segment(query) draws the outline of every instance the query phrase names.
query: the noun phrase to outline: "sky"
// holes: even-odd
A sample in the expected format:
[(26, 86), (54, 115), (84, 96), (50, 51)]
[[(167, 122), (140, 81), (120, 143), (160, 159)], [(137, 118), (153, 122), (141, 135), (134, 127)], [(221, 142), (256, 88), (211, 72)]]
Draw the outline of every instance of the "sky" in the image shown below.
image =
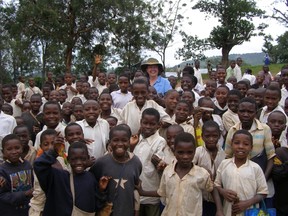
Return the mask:
[[(204, 38), (208, 37), (210, 32), (217, 24), (217, 19), (213, 18), (205, 19), (205, 14), (195, 10), (190, 9), (185, 11), (185, 17), (189, 15), (192, 25), (184, 24), (182, 28), (189, 29), (185, 32), (192, 35), (196, 35), (200, 38)], [(251, 38), (250, 42), (245, 42), (241, 45), (237, 45), (231, 50), (230, 54), (237, 54), (250, 53), (261, 52), (264, 42), (264, 38), (259, 36)], [(270, 34), (275, 39), (286, 31), (286, 28), (274, 19), (270, 18), (264, 20), (256, 19), (256, 17), (253, 21), (254, 25), (256, 26), (263, 22), (264, 22), (270, 26), (265, 30), (265, 34)], [(169, 46), (167, 50), (166, 61), (166, 66), (173, 66), (178, 64), (183, 61), (175, 59), (175, 54), (177, 49), (179, 49), (182, 45), (181, 36), (177, 35), (174, 40)], [(280, 3), (275, 3), (275, 0), (256, 0), (259, 8), (266, 11), (266, 14), (272, 15), (272, 11), (273, 7), (282, 8), (280, 7), (287, 9), (285, 5)], [(221, 56), (221, 50), (215, 49), (204, 52), (204, 54), (209, 57), (214, 56)], [(160, 60), (159, 54), (152, 52), (146, 52), (147, 57), (154, 57)], [(191, 4), (190, 8), (193, 6)]]

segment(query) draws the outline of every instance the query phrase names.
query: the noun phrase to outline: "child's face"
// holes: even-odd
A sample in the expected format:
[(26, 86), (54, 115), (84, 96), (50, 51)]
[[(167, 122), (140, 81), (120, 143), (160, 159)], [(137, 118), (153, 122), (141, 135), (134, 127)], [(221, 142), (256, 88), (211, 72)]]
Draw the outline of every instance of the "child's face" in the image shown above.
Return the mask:
[(49, 128), (56, 128), (59, 123), (61, 115), (60, 112), (59, 107), (55, 104), (50, 104), (44, 107), (46, 108), (43, 111), (43, 118), (45, 125)]
[(19, 159), (20, 158), (23, 151), (23, 149), (22, 145), (20, 141), (16, 139), (12, 139), (8, 141), (7, 141), (2, 151), (3, 151), (3, 158), (7, 159), (8, 160), (12, 163), (18, 163)]
[(256, 108), (254, 104), (247, 102), (242, 102), (244, 103), (240, 103), (238, 109), (238, 115), (240, 120), (242, 124), (250, 124), (254, 119), (256, 115)]
[(71, 101), (72, 106), (77, 105), (82, 105), (82, 100), (78, 97), (74, 97)]
[(181, 100), (183, 100), (187, 102), (192, 105), (194, 103), (195, 99), (196, 98), (194, 98), (192, 93), (188, 91), (184, 91), (181, 96)]
[(49, 96), (51, 91), (49, 87), (43, 87), (43, 95), (46, 100), (49, 100)]
[(156, 89), (152, 86), (149, 86), (148, 89), (149, 90), (148, 99), (153, 100), (154, 100), (158, 97)]
[(129, 81), (127, 77), (122, 77), (124, 76), (120, 77), (119, 76), (118, 84), (121, 91), (121, 92), (125, 92), (126, 93), (128, 89), (129, 85)]
[(108, 74), (108, 82), (111, 86), (111, 84), (115, 84), (116, 82), (116, 75), (114, 74)]
[(69, 126), (68, 130), (67, 128), (66, 131), (65, 138), (68, 143), (71, 144), (76, 141), (79, 141), (84, 140), (84, 135), (82, 130), (80, 126), (76, 125), (72, 125), (74, 126)]
[(110, 110), (112, 105), (112, 99), (110, 95), (111, 94), (102, 94), (99, 99), (99, 101), (100, 107), (102, 111)]
[(72, 83), (72, 78), (73, 80), (72, 74), (69, 74), (69, 73), (65, 75), (65, 82), (67, 85), (71, 85)]
[(83, 106), (81, 105), (75, 105), (73, 110), (73, 114), (77, 121), (83, 120), (84, 118), (83, 110)]
[(284, 69), (282, 70), (281, 71), (281, 79), (282, 83), (286, 86), (288, 86), (288, 69)]
[(255, 92), (255, 100), (258, 107), (261, 107), (262, 103), (263, 105), (264, 96), (263, 98), (264, 93)]
[(79, 148), (76, 148), (71, 150), (69, 155), (68, 156), (68, 161), (72, 169), (73, 173), (78, 174), (80, 174), (84, 172), (87, 167), (87, 164), (89, 159), (88, 152), (83, 149)]
[(264, 74), (258, 74), (256, 77), (256, 82), (260, 84), (262, 84), (265, 78)]
[(117, 125), (117, 121), (113, 118), (107, 118), (106, 120), (109, 124), (109, 126), (110, 130)]
[(280, 136), (282, 132), (286, 127), (286, 116), (283, 115), (285, 114), (281, 114), (277, 112), (274, 112), (269, 115), (267, 124), (270, 128), (272, 132), (272, 136)]
[(11, 88), (2, 88), (2, 96), (3, 98), (6, 102), (10, 103), (13, 98), (13, 94), (12, 93)]
[(165, 103), (166, 109), (172, 110), (176, 110), (175, 109), (180, 97), (178, 92), (174, 91), (176, 92), (173, 92), (166, 96), (165, 96), (164, 100), (165, 98)]
[(215, 71), (212, 71), (210, 74), (209, 78), (211, 79), (209, 80), (213, 80), (216, 81), (217, 80), (217, 76)]
[(89, 83), (85, 82), (82, 84), (82, 92), (84, 95), (87, 91), (88, 93), (88, 91), (90, 87)]
[(62, 104), (63, 103), (66, 101), (67, 97), (67, 95), (65, 91), (63, 90), (64, 91), (59, 91), (59, 100)]
[(130, 144), (130, 138), (127, 133), (128, 132), (124, 131), (119, 130), (113, 132), (112, 137), (109, 143), (110, 146), (112, 150), (113, 154), (113, 156), (117, 159), (121, 159), (125, 158), (126, 153), (128, 148), (129, 148)]
[(212, 109), (214, 109), (214, 105), (212, 101), (203, 101), (202, 105), (200, 106), (206, 108), (211, 109), (211, 112), (210, 110), (202, 109), (201, 108), (202, 116), (202, 120), (204, 121), (211, 120), (212, 118), (212, 113), (213, 113)]
[(232, 150), (234, 154), (235, 159), (242, 159), (242, 160), (247, 158), (249, 154), (252, 149), (252, 142), (249, 136), (245, 134), (238, 134), (236, 135), (235, 135), (233, 140), (232, 141)]
[(182, 130), (184, 129), (171, 128), (168, 127), (166, 134), (166, 138), (167, 144), (171, 149), (173, 152), (174, 150), (175, 137), (180, 133), (185, 131)]
[(180, 142), (176, 145), (174, 145), (174, 154), (177, 160), (178, 165), (182, 168), (186, 168), (190, 167), (195, 154), (195, 147), (193, 143), (191, 142)]
[(227, 102), (227, 97), (228, 91), (227, 89), (223, 87), (219, 87), (219, 89), (218, 87), (215, 93), (215, 96), (219, 104), (226, 104)]
[(23, 102), (22, 111), (23, 112), (30, 112), (31, 108), (31, 103), (27, 102), (25, 102), (24, 104)]
[(98, 80), (101, 85), (105, 85), (106, 81), (106, 74), (104, 73), (99, 73), (98, 78)]
[(232, 77), (228, 78), (227, 82), (231, 83), (233, 86), (233, 88), (236, 88), (237, 86), (237, 79), (235, 77)]
[(34, 87), (35, 86), (35, 82), (33, 78), (31, 78), (28, 80), (29, 86)]
[(246, 96), (251, 98), (255, 99), (255, 89), (249, 89), (246, 94)]
[(245, 97), (248, 90), (245, 84), (239, 83), (241, 84), (237, 84), (237, 89), (239, 90), (243, 97)]
[(172, 76), (168, 77), (168, 79), (172, 88), (175, 89), (176, 85), (177, 85), (177, 81), (176, 77)]
[(192, 90), (193, 86), (192, 81), (188, 76), (184, 76), (183, 78), (182, 76), (181, 83), (181, 87), (183, 90), (184, 91), (188, 90)]
[(217, 71), (217, 76), (218, 82), (223, 83), (221, 82), (225, 82), (226, 74), (226, 70), (222, 68), (219, 68)]
[(269, 111), (271, 111), (277, 107), (280, 100), (280, 96), (277, 91), (273, 91), (268, 89), (268, 91), (267, 89), (264, 95), (264, 104), (267, 105)]
[(140, 122), (140, 125), (141, 133), (145, 138), (149, 137), (154, 134), (158, 130), (159, 126), (159, 122), (158, 122), (156, 117), (153, 115), (144, 115)]
[(239, 103), (240, 99), (237, 95), (229, 95), (227, 99), (228, 108), (232, 111), (232, 112), (237, 113)]
[(42, 144), (41, 142), (40, 146), (43, 151), (44, 152), (50, 150), (48, 149), (53, 149), (53, 146), (54, 140), (56, 137), (56, 135), (46, 135), (43, 137)]
[(95, 101), (89, 101), (85, 103), (83, 107), (84, 108), (83, 115), (84, 113), (84, 117), (87, 122), (88, 123), (95, 124), (97, 120), (101, 110), (99, 104)]
[(218, 128), (212, 127), (208, 127), (204, 129), (203, 127), (202, 132), (202, 138), (205, 143), (206, 148), (209, 150), (215, 150), (213, 149), (217, 148), (217, 144), (220, 137), (220, 132), (216, 129)]
[(76, 84), (76, 89), (80, 95), (81, 93), (82, 95), (82, 89), (83, 83), (81, 81), (77, 81)]
[(95, 88), (89, 88), (89, 95), (88, 99), (90, 100), (94, 100), (97, 101), (98, 99), (99, 94), (97, 89)]
[(175, 111), (175, 118), (176, 122), (182, 122), (186, 121), (188, 116), (189, 116), (190, 112), (189, 108), (187, 104), (183, 103), (182, 104), (181, 102), (177, 104)]
[(205, 90), (209, 92), (209, 96), (212, 98), (213, 98), (217, 87), (217, 84), (215, 82), (211, 81), (207, 81), (206, 85)]
[(58, 91), (54, 90), (52, 92), (51, 90), (49, 97), (49, 101), (52, 101), (59, 102), (60, 98), (60, 93)]
[(10, 115), (12, 116), (13, 114), (13, 108), (8, 104), (3, 104), (2, 109), (2, 110), (5, 114)]
[(134, 84), (132, 89), (132, 93), (136, 101), (136, 104), (139, 106), (144, 106), (145, 103), (148, 96), (148, 90), (146, 85), (144, 84)]
[(63, 104), (62, 110), (62, 114), (65, 115), (69, 115), (69, 117), (72, 113), (72, 104), (68, 102), (67, 102)]
[(29, 132), (27, 128), (22, 127), (17, 129), (14, 131), (14, 135), (15, 133), (19, 138), (23, 146), (27, 146), (29, 142), (30, 138), (29, 136)]

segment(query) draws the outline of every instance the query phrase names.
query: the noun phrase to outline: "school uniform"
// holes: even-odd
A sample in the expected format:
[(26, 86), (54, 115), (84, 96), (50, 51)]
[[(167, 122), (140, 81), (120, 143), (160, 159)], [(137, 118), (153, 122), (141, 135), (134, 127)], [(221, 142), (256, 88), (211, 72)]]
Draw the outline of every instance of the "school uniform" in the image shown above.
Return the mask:
[[(63, 84), (65, 85), (62, 85), (59, 89), (65, 90), (67, 94), (67, 98), (66, 101), (71, 101), (71, 100), (73, 97), (74, 95), (75, 97), (76, 93), (72, 92), (70, 89), (66, 90), (67, 84)], [(71, 86), (72, 87), (75, 89), (76, 89), (76, 84), (72, 83)]]
[(21, 116), (22, 112), (21, 108), (16, 104), (16, 99), (12, 99), (10, 103), (5, 101), (4, 100), (4, 104), (10, 104), (12, 106), (13, 110), (13, 115), (11, 116), (16, 117), (17, 117)]
[(237, 123), (241, 122), (240, 121), (238, 114), (233, 112), (233, 111), (228, 108), (228, 110), (223, 114), (222, 119), (223, 125), (226, 131), (230, 131), (228, 130)]
[(287, 117), (285, 112), (281, 106), (279, 104), (278, 106), (274, 108), (271, 112), (267, 112), (268, 107), (266, 106), (263, 107), (259, 117), (259, 121), (263, 123), (267, 123), (268, 122), (268, 118), (271, 113), (275, 111), (279, 111), (283, 113), (286, 117), (286, 121), (287, 119)]
[(34, 94), (40, 94), (42, 97), (42, 92), (38, 87), (34, 86), (33, 88), (30, 86), (25, 89), (25, 93), (24, 96), (25, 100), (30, 101), (31, 96)]
[(105, 85), (101, 85), (99, 82), (99, 80), (97, 76), (94, 82), (93, 80), (93, 83), (92, 83), (94, 87), (96, 87), (98, 90), (99, 95), (101, 95), (101, 93), (102, 93), (104, 89), (108, 88), (106, 84)]
[(113, 107), (116, 108), (123, 109), (126, 104), (130, 102), (133, 98), (133, 97), (132, 93), (128, 91), (127, 93), (122, 93), (121, 90), (117, 90), (119, 91), (113, 91), (111, 94), (111, 95), (113, 102)]

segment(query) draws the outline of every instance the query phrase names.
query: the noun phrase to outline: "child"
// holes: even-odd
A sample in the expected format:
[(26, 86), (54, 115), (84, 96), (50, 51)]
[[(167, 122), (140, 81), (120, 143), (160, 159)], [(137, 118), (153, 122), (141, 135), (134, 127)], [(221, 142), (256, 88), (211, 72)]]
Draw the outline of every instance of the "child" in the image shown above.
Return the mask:
[[(157, 130), (158, 130), (160, 122), (160, 114), (156, 109), (152, 108), (148, 108), (143, 111), (141, 120), (140, 135), (139, 140), (133, 151), (133, 146), (130, 147), (131, 151), (139, 158), (142, 163), (143, 169), (140, 178), (142, 182), (144, 189), (155, 190), (159, 187), (160, 177), (155, 167), (151, 161), (152, 154), (156, 154), (160, 159), (163, 155), (163, 150), (166, 145), (165, 139), (160, 136)], [(140, 200), (140, 215), (159, 216), (160, 212), (159, 204), (160, 202), (159, 198), (141, 197)]]
[(232, 90), (233, 89), (233, 85), (231, 83), (227, 83), (225, 80), (226, 76), (226, 71), (224, 67), (220, 65), (218, 65), (217, 70), (217, 78), (218, 82), (217, 83), (217, 87), (221, 85), (225, 85), (230, 89), (228, 90)]
[(86, 100), (93, 100), (98, 101), (99, 93), (98, 89), (95, 87), (90, 87), (88, 91), (86, 96), (84, 96), (88, 99)]
[(140, 121), (141, 115), (143, 111), (144, 110), (151, 107), (157, 109), (160, 114), (161, 118), (161, 121), (165, 122), (164, 127), (168, 124), (172, 123), (172, 121), (168, 114), (165, 112), (164, 108), (158, 105), (155, 101), (151, 100), (147, 100), (148, 92), (148, 85), (147, 81), (137, 78), (132, 85), (132, 93), (134, 97), (135, 100), (132, 101), (127, 104), (123, 109), (121, 113), (121, 123), (124, 123), (129, 125), (131, 129), (132, 133), (133, 136), (138, 134), (140, 127)]
[(240, 121), (237, 113), (240, 100), (242, 96), (240, 92), (237, 90), (234, 89), (230, 91), (229, 90), (227, 98), (228, 110), (224, 113), (222, 117), (223, 125), (226, 131), (229, 131), (230, 128)]
[[(60, 104), (64, 104), (65, 102), (64, 103), (60, 103), (60, 91), (54, 90), (52, 90), (49, 95), (49, 101), (54, 101), (58, 103), (59, 101)], [(64, 89), (63, 91), (65, 91)]]
[(279, 147), (287, 147), (287, 143), (286, 132), (287, 134), (286, 127), (287, 118), (286, 115), (282, 113), (284, 112), (278, 111), (273, 111), (273, 112), (269, 114), (268, 119), (267, 125), (270, 127), (272, 134), (272, 141), (274, 145), (275, 149)]
[(243, 80), (242, 80), (238, 82), (237, 83), (237, 88), (235, 89), (239, 90), (242, 95), (242, 98), (245, 97), (247, 92), (249, 88), (249, 84)]
[[(219, 126), (216, 122), (210, 120), (204, 123), (202, 131), (202, 138), (204, 142), (204, 146), (200, 146), (196, 148), (196, 152), (194, 156), (193, 162), (194, 164), (204, 168), (210, 173), (210, 176), (213, 182), (216, 176), (216, 172), (220, 164), (225, 158), (225, 153), (222, 148), (218, 143), (221, 134)], [(209, 215), (214, 216), (216, 213), (216, 206), (211, 195), (204, 191), (203, 194), (203, 215), (207, 216)]]
[(29, 131), (27, 127), (28, 126), (22, 125), (20, 126), (16, 126), (13, 131), (14, 134), (18, 136), (22, 144), (22, 148), (23, 150), (21, 156), (21, 158), (26, 160), (33, 166), (34, 161), (36, 157), (37, 152), (33, 145), (32, 141), (30, 139)]
[(113, 203), (113, 215), (134, 215), (134, 198), (134, 191), (135, 185), (139, 184), (139, 177), (141, 173), (142, 167), (141, 162), (137, 156), (127, 151), (130, 145), (130, 141), (131, 133), (130, 129), (122, 125), (118, 125), (111, 129), (109, 136), (109, 145), (112, 150), (112, 152), (105, 155), (97, 160), (90, 170), (94, 175), (98, 182), (102, 176), (111, 176), (112, 179), (109, 183), (107, 187), (108, 195), (108, 202)]
[(250, 87), (256, 89), (261, 88), (265, 88), (267, 87), (264, 83), (265, 78), (264, 73), (265, 72), (261, 71), (259, 73), (258, 71), (258, 75), (257, 73), (255, 84), (254, 84)]
[(287, 117), (284, 110), (283, 109), (279, 104), (279, 102), (281, 98), (281, 91), (279, 88), (272, 86), (268, 86), (268, 87), (265, 92), (264, 97), (264, 102), (265, 106), (262, 109), (259, 117), (259, 121), (263, 123), (267, 123), (267, 120), (270, 113), (277, 110), (283, 112), (286, 117), (287, 119)]
[(118, 119), (117, 118), (113, 116), (110, 116), (106, 118), (106, 120), (109, 124), (109, 128), (110, 130), (117, 125), (118, 121)]
[(86, 118), (81, 121), (80, 121), (75, 122), (81, 126), (84, 133), (85, 138), (93, 140), (94, 142), (88, 145), (87, 146), (90, 157), (94, 157), (98, 159), (100, 157), (104, 155), (106, 151), (106, 144), (108, 140), (109, 136), (109, 125), (107, 121), (101, 118), (98, 118), (101, 111), (100, 106), (97, 101), (89, 100), (88, 100), (84, 103), (83, 108), (83, 110), (84, 118)]
[(229, 89), (226, 85), (222, 85), (218, 87), (217, 88), (215, 93), (216, 101), (213, 103), (215, 104), (215, 108), (213, 113), (219, 115), (221, 117), (226, 112), (228, 108), (227, 103), (227, 97), (229, 90)]
[(93, 82), (94, 88), (95, 86), (98, 90), (99, 95), (101, 94), (103, 90), (107, 88), (106, 83), (106, 73), (99, 71), (97, 75), (94, 75), (94, 70), (93, 73)]
[(71, 122), (72, 108), (72, 104), (69, 102), (65, 102), (62, 107), (61, 113), (62, 115), (61, 114), (62, 118), (62, 124), (66, 126)]
[(73, 116), (70, 118), (74, 120), (72, 121), (80, 121), (84, 119), (83, 110), (83, 105), (74, 105), (72, 111), (73, 109)]
[(218, 168), (215, 183), (220, 195), (224, 198), (224, 213), (226, 216), (233, 215), (244, 215), (244, 211), (249, 208), (258, 203), (268, 195), (268, 190), (266, 182), (265, 177), (259, 165), (249, 160), (249, 155), (253, 147), (253, 139), (251, 134), (246, 130), (238, 130), (233, 134), (231, 147), (233, 154), (233, 158), (227, 159), (222, 162)]
[(7, 84), (4, 84), (2, 87), (2, 95), (5, 103), (6, 103), (12, 106), (13, 110), (13, 117), (20, 116), (21, 116), (22, 112), (21, 108), (22, 106), (22, 102), (18, 99), (13, 99), (13, 97), (11, 85)]
[(71, 81), (73, 81), (73, 77), (71, 73), (68, 72), (66, 73), (65, 74), (64, 80), (65, 78), (65, 84), (60, 87), (60, 89), (65, 90), (67, 94), (67, 101), (69, 101), (79, 92), (76, 89), (76, 85)]
[(288, 87), (288, 65), (284, 65), (281, 69), (281, 73), (280, 73), (282, 84), (283, 82), (283, 87), (281, 89), (281, 97), (280, 104), (284, 109), (285, 103), (285, 101), (288, 96), (288, 89), (287, 91)]
[(43, 153), (34, 163), (34, 169), (40, 184), (46, 195), (46, 201), (43, 212), (43, 215), (71, 215), (75, 211), (74, 207), (83, 212), (83, 210), (87, 214), (95, 213), (100, 202), (99, 200), (100, 192), (106, 188), (109, 179), (106, 177), (101, 178), (99, 182), (99, 187), (94, 177), (90, 172), (85, 171), (89, 159), (88, 150), (86, 144), (82, 142), (75, 142), (69, 147), (68, 154), (68, 159), (72, 172), (71, 174), (66, 170), (57, 169), (52, 166), (56, 161), (56, 157), (58, 156), (57, 151), (59, 147), (57, 142), (54, 145), (54, 149)]
[(120, 116), (121, 110), (117, 108), (113, 108), (112, 105), (113, 101), (112, 100), (112, 96), (108, 93), (102, 92), (102, 93), (99, 98), (99, 103), (101, 110), (100, 118), (105, 119), (109, 117), (109, 116), (113, 116), (118, 119), (122, 118)]
[(155, 88), (156, 87), (150, 86), (149, 85), (148, 90), (149, 91), (148, 98), (146, 99), (151, 100), (155, 101), (158, 105), (159, 105), (163, 107), (165, 106), (165, 103), (162, 97), (164, 96), (161, 94), (157, 94), (157, 92)]
[(170, 90), (169, 90), (165, 93), (164, 97), (165, 107), (166, 107), (165, 112), (172, 118), (174, 116), (174, 112), (178, 101), (179, 101), (180, 96), (178, 92), (176, 90), (172, 89)]
[(124, 74), (120, 74), (118, 80), (118, 84), (120, 88), (120, 90), (112, 92), (111, 94), (113, 102), (113, 107), (116, 108), (123, 109), (126, 104), (131, 101), (133, 97), (131, 93), (131, 92), (128, 91), (129, 84), (130, 84), (128, 75)]
[(19, 76), (18, 79), (19, 82), (17, 84), (17, 94), (16, 98), (19, 99), (23, 99), (23, 97), (25, 93), (25, 77), (23, 76)]
[(252, 88), (251, 88), (247, 91), (246, 96), (254, 99), (255, 99), (255, 94), (256, 90)]
[(177, 78), (174, 76), (172, 75), (168, 77), (168, 81), (169, 81), (172, 88), (173, 89), (175, 89), (177, 84)]
[(183, 101), (181, 101), (177, 103), (175, 110), (175, 122), (183, 128), (185, 132), (187, 132), (195, 136), (194, 128), (192, 124), (189, 121), (188, 116), (190, 115), (191, 111), (191, 106), (187, 103), (189, 102)]
[(67, 97), (68, 99), (68, 96), (66, 90), (62, 89), (60, 89), (58, 90), (59, 94), (59, 102), (62, 106), (64, 102), (68, 101)]
[(107, 79), (107, 86), (110, 87), (111, 85), (116, 84), (117, 80), (117, 78), (115, 73), (112, 72), (108, 74)]
[(8, 115), (13, 116), (13, 107), (9, 104), (5, 103), (4, 105), (3, 103), (2, 110), (3, 112)]
[(257, 88), (255, 91), (255, 99), (257, 106), (258, 110), (262, 108), (264, 105), (264, 96), (266, 89), (267, 88)]
[(191, 107), (191, 111), (189, 115), (193, 115), (194, 110), (195, 109), (193, 108), (198, 106), (198, 101), (199, 97), (197, 100), (197, 102), (195, 96), (195, 95), (193, 91), (187, 91), (189, 90), (182, 92), (180, 100), (183, 100), (189, 103)]
[(0, 203), (1, 215), (28, 215), (28, 211), (29, 207), (28, 205), (29, 201), (32, 196), (33, 179), (32, 168), (30, 164), (26, 161), (21, 159), (22, 150), (22, 145), (20, 140), (17, 135), (11, 134), (4, 137), (2, 141), (2, 150), (5, 161), (0, 167), (0, 177), (4, 178), (5, 182), (4, 186), (0, 187)]
[(215, 98), (215, 94), (217, 86), (217, 85), (216, 81), (212, 80), (208, 80), (206, 83), (205, 88), (205, 95), (206, 97), (210, 97), (212, 100), (213, 101), (217, 100)]
[(25, 112), (30, 112), (31, 110), (31, 105), (29, 101), (23, 101), (22, 108), (21, 109), (22, 113)]
[(237, 89), (237, 78), (234, 76), (232, 76), (228, 78), (227, 81), (227, 82), (232, 84), (233, 85), (233, 89)]
[(37, 87), (35, 86), (35, 82), (34, 78), (30, 77), (28, 80), (29, 88), (28, 86), (25, 90), (24, 97), (25, 100), (30, 101), (31, 96), (34, 94), (40, 94), (42, 97), (42, 93), (41, 90)]
[(165, 198), (166, 205), (162, 214), (163, 216), (172, 215), (202, 215), (202, 191), (213, 192), (213, 197), (218, 208), (217, 216), (222, 212), (221, 205), (218, 193), (213, 187), (213, 183), (208, 172), (205, 169), (193, 164), (192, 162), (196, 149), (194, 137), (191, 134), (183, 132), (176, 136), (174, 147), (174, 153), (177, 160), (165, 168), (163, 173), (158, 191), (143, 191), (140, 186), (139, 191), (140, 195), (149, 196), (160, 196)]

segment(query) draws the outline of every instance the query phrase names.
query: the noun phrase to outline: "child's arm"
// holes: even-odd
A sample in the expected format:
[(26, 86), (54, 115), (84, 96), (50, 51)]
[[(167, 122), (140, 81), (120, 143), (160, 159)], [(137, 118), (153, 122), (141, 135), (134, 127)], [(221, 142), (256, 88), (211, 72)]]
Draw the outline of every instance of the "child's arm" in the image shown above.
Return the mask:
[(238, 200), (239, 199), (236, 192), (231, 190), (222, 188), (223, 187), (216, 186), (217, 189), (220, 195), (225, 199), (230, 202), (234, 202)]
[(138, 191), (140, 196), (155, 197), (160, 197), (160, 195), (156, 192), (158, 191), (144, 191), (141, 184), (141, 180), (137, 186), (135, 186)]
[(216, 216), (224, 216), (223, 209), (220, 197), (217, 189), (214, 187), (212, 192), (211, 193), (213, 197), (213, 199), (215, 203), (217, 209)]
[(266, 197), (267, 196), (262, 194), (258, 194), (256, 195), (252, 198), (248, 200), (240, 201), (238, 202), (233, 204), (232, 207), (232, 213), (235, 214), (239, 214), (244, 211), (251, 206), (255, 204), (260, 202), (260, 201)]

